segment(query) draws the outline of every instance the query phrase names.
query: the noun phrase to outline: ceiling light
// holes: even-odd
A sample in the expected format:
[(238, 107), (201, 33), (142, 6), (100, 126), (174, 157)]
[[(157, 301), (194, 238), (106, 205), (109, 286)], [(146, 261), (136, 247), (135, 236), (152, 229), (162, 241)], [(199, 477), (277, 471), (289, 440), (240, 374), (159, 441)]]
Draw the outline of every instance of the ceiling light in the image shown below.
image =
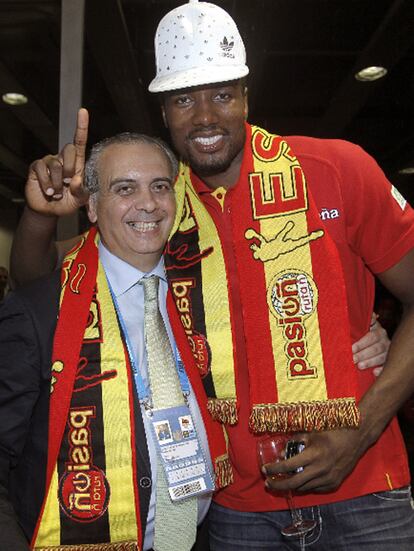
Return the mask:
[(383, 77), (387, 74), (387, 70), (385, 67), (377, 66), (369, 66), (362, 69), (355, 74), (355, 78), (360, 81), (368, 82), (377, 80)]
[(414, 174), (414, 166), (410, 166), (403, 168), (398, 171), (400, 173), (398, 174), (409, 175)]
[(10, 105), (22, 105), (27, 103), (28, 102), (28, 98), (24, 95), (20, 93), (12, 92), (7, 93), (3, 94), (2, 98), (4, 102)]

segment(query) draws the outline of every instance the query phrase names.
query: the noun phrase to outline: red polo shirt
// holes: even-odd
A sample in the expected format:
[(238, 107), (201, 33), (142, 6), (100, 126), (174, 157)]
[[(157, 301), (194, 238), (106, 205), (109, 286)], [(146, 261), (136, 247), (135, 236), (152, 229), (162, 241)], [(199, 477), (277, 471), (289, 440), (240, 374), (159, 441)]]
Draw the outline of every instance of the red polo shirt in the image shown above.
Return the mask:
[[(388, 181), (374, 160), (354, 144), (338, 140), (324, 140), (302, 137), (291, 137), (287, 140), (300, 162), (323, 223), (338, 247), (346, 285), (352, 341), (356, 341), (368, 331), (374, 299), (375, 286), (373, 273), (380, 273), (392, 267), (414, 246), (414, 213)], [(256, 455), (256, 436), (248, 429), (249, 407), (249, 393), (247, 368), (237, 268), (231, 238), (232, 210), (238, 207), (232, 203), (232, 191), (217, 190), (213, 192), (193, 174), (193, 184), (216, 225), (222, 242), (228, 273), (232, 313), (236, 329), (237, 365), (237, 391), (240, 405), (238, 425), (228, 427), (230, 455), (234, 471), (234, 483), (216, 494), (215, 499), (221, 505), (241, 511), (267, 511), (287, 508), (286, 500), (266, 490), (260, 473)], [(408, 484), (410, 479), (404, 443), (396, 419), (393, 419), (376, 444), (369, 449), (337, 490), (328, 494), (308, 494), (294, 498), (299, 507), (326, 503), (348, 499), (374, 492), (400, 487)], [(372, 370), (357, 371), (360, 396), (364, 394), (374, 380)], [(240, 180), (236, 185), (248, 185)]]

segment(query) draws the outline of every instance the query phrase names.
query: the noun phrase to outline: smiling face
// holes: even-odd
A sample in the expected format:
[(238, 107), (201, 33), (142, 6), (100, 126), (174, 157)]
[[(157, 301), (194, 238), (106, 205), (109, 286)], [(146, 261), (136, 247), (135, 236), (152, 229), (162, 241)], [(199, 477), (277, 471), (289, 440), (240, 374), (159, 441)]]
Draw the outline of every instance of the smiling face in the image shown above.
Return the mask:
[(103, 243), (115, 255), (144, 272), (148, 272), (155, 267), (161, 256), (173, 223), (176, 209), (171, 167), (165, 155), (157, 146), (146, 143), (133, 143), (129, 144), (112, 144), (105, 148), (99, 157), (97, 166), (100, 187), (100, 191), (90, 197), (88, 213), (91, 222), (97, 222)]
[(190, 164), (191, 168), (212, 188), (223, 186), (227, 188), (235, 184), (238, 178), (242, 159), (245, 136), (245, 122), (247, 114), (247, 94), (241, 81), (230, 82), (171, 92), (164, 96), (163, 111), (164, 120), (169, 129), (174, 146), (181, 157)]

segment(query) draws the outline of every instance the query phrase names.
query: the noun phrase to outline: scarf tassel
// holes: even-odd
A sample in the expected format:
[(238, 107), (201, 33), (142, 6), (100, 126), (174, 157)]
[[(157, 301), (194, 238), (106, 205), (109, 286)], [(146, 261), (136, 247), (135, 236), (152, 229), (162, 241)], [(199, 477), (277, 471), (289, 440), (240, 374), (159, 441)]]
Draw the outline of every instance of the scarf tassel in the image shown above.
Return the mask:
[(216, 489), (222, 488), (227, 486), (233, 482), (233, 472), (231, 463), (227, 455), (224, 455), (216, 458), (214, 467), (216, 482)]
[(232, 425), (236, 424), (238, 420), (237, 405), (236, 399), (225, 399), (209, 398), (208, 400), (207, 407), (211, 416), (214, 420), (219, 421), (222, 423)]
[(253, 407), (249, 423), (251, 428), (255, 433), (270, 432), (306, 432), (328, 430), (340, 428), (358, 428), (360, 420), (360, 414), (355, 402), (355, 398), (340, 398), (324, 401), (318, 401), (282, 404), (258, 404)]
[(43, 547), (35, 547), (33, 551), (140, 551), (140, 549), (137, 542), (129, 541), (124, 541), (126, 542), (110, 543), (93, 544), (75, 545), (63, 545)]

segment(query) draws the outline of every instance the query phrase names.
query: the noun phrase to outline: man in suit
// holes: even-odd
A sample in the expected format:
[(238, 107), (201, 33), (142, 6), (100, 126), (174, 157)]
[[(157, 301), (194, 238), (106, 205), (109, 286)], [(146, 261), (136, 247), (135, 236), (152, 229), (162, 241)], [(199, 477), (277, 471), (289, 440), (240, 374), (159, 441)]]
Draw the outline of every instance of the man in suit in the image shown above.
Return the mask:
[[(176, 208), (173, 186), (178, 163), (168, 147), (159, 140), (136, 134), (122, 134), (94, 145), (86, 170), (86, 186), (91, 194), (88, 207), (89, 218), (97, 227), (97, 235), (93, 229), (64, 261), (63, 269), (11, 294), (0, 308), (0, 548), (12, 551), (27, 551), (30, 542), (35, 549), (82, 549), (85, 544), (101, 549), (149, 550), (163, 551), (172, 547), (157, 541), (156, 485), (161, 474), (157, 469), (157, 450), (150, 416), (143, 412), (153, 409), (154, 380), (150, 371), (148, 349), (150, 336), (146, 327), (147, 281), (157, 279), (159, 307), (175, 357), (179, 357), (176, 343), (172, 335), (166, 309), (167, 288), (162, 253), (173, 223)], [(190, 367), (186, 365), (187, 375), (180, 374), (178, 395), (186, 384), (187, 405), (182, 406), (192, 417), (204, 455), (206, 472), (212, 471), (206, 432), (195, 394), (202, 392), (193, 381)], [(195, 516), (189, 522), (171, 527), (171, 541), (180, 540), (180, 549), (190, 549), (195, 539), (197, 516), (200, 523), (208, 509), (211, 491), (193, 496)]]

